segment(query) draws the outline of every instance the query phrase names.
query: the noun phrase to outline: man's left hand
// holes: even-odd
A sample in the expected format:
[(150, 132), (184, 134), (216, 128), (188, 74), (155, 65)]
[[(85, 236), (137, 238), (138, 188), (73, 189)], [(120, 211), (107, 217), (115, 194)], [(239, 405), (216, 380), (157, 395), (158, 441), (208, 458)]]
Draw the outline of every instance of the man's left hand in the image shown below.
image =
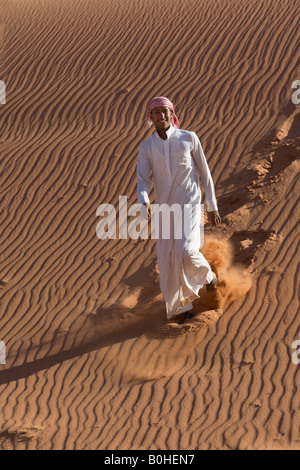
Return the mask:
[(221, 219), (220, 215), (218, 211), (210, 211), (212, 212), (207, 212), (208, 220), (210, 223), (212, 227), (216, 226), (221, 223)]

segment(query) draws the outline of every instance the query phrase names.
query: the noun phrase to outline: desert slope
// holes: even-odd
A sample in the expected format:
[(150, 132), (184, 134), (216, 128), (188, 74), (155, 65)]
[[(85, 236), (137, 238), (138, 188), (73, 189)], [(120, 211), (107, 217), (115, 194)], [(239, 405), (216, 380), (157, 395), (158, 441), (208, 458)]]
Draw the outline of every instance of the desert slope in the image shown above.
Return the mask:
[[(1, 241), (0, 258), (0, 339), (6, 342), (7, 365), (0, 365), (0, 444), (2, 449), (299, 449), (299, 365), (292, 364), (292, 341), (299, 339), (299, 197), (300, 107), (291, 102), (293, 80), (299, 79), (299, 10), (288, 0), (205, 1), (191, 0), (158, 1), (138, 0), (11, 0), (5, 4), (0, 25), (0, 79), (6, 83), (7, 103), (0, 106), (1, 137), (0, 172)], [(202, 142), (215, 184), (222, 225), (206, 234), (232, 245), (232, 263), (251, 274), (252, 286), (248, 293), (217, 310), (206, 311), (202, 300), (194, 304), (199, 313), (197, 321), (181, 328), (166, 324), (164, 304), (160, 294), (154, 240), (98, 240), (96, 208), (103, 203), (118, 205), (119, 195), (127, 196), (129, 205), (136, 202), (136, 161), (139, 144), (152, 133), (145, 121), (145, 105), (151, 97), (166, 94), (174, 103), (182, 128), (195, 131)]]

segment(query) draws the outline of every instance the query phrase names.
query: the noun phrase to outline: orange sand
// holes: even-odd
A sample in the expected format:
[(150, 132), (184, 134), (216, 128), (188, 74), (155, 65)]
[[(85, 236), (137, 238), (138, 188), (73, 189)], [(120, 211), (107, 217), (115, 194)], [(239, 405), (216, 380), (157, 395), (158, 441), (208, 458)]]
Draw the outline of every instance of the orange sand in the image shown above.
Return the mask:
[[(0, 366), (0, 449), (174, 449), (299, 449), (299, 367), (291, 362), (292, 342), (300, 338), (299, 290), (299, 195), (300, 107), (291, 102), (293, 80), (299, 79), (299, 8), (288, 0), (173, 0), (172, 9), (166, 0), (11, 0), (1, 7), (0, 38), (0, 79), (6, 83), (7, 105), (0, 105), (1, 155), (0, 339), (7, 344), (7, 364)], [(159, 287), (154, 240), (120, 240), (100, 241), (96, 236), (96, 208), (103, 202), (117, 205), (120, 194), (128, 196), (130, 205), (136, 202), (136, 161), (139, 144), (151, 134), (144, 117), (146, 101), (156, 95), (166, 95), (174, 102), (182, 128), (195, 131), (201, 140), (215, 184), (222, 224), (213, 230), (206, 226), (206, 252), (224, 282), (219, 291), (221, 308), (207, 311), (204, 295), (195, 302), (196, 320), (182, 327), (166, 321), (164, 304)]]

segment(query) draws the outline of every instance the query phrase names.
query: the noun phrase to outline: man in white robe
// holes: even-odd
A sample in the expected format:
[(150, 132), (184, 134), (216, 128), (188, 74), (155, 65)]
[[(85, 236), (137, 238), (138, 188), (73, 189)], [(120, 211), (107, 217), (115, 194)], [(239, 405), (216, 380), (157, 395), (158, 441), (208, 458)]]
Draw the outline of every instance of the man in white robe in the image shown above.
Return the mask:
[[(189, 230), (183, 229), (184, 221), (175, 215), (175, 221), (169, 237), (165, 238), (160, 235), (156, 240), (157, 256), (161, 291), (166, 303), (166, 311), (168, 319), (184, 313), (183, 322), (189, 320), (194, 314), (192, 308), (192, 301), (199, 297), (198, 292), (206, 283), (213, 289), (217, 281), (216, 277), (207, 261), (199, 250), (201, 246), (201, 213), (200, 209), (201, 201), (201, 189), (198, 171), (205, 191), (208, 219), (213, 226), (218, 224), (221, 220), (218, 211), (213, 182), (203, 150), (197, 135), (193, 132), (180, 129), (178, 120), (172, 103), (166, 97), (156, 97), (151, 100), (147, 109), (147, 120), (155, 125), (156, 132), (149, 138), (141, 144), (138, 157), (137, 168), (137, 181), (138, 203), (146, 205), (149, 219), (151, 218), (151, 206), (149, 197), (150, 177), (151, 169), (153, 174), (155, 198), (155, 204), (179, 205), (182, 209), (182, 214), (189, 214)], [(175, 236), (176, 229), (176, 223), (182, 227), (180, 238)]]

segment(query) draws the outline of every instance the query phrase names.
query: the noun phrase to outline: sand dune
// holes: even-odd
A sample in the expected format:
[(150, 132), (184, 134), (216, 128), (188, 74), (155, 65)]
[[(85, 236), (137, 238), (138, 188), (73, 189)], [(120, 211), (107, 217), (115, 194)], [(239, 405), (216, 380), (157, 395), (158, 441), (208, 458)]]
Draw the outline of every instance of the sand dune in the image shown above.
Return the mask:
[[(2, 9), (0, 28), (0, 78), (6, 85), (6, 105), (0, 105), (1, 138), (0, 172), (1, 236), (0, 265), (0, 339), (6, 343), (6, 365), (0, 365), (0, 449), (300, 449), (299, 420), (298, 366), (291, 361), (293, 341), (299, 339), (299, 283), (299, 197), (300, 107), (291, 102), (293, 80), (299, 79), (299, 9), (290, 0), (204, 1), (169, 1), (41, 0), (34, 2), (11, 0)], [(219, 309), (207, 310), (204, 293), (195, 303), (196, 319), (182, 327), (166, 322), (164, 304), (160, 291), (154, 240), (99, 240), (96, 235), (96, 208), (103, 203), (118, 204), (119, 195), (127, 195), (129, 205), (136, 202), (136, 161), (139, 144), (151, 134), (143, 116), (148, 99), (164, 94), (174, 102), (182, 128), (195, 131), (201, 140), (214, 179), (222, 224), (212, 230), (206, 225), (206, 252), (224, 274)], [(215, 244), (219, 255), (227, 254), (218, 265)]]

